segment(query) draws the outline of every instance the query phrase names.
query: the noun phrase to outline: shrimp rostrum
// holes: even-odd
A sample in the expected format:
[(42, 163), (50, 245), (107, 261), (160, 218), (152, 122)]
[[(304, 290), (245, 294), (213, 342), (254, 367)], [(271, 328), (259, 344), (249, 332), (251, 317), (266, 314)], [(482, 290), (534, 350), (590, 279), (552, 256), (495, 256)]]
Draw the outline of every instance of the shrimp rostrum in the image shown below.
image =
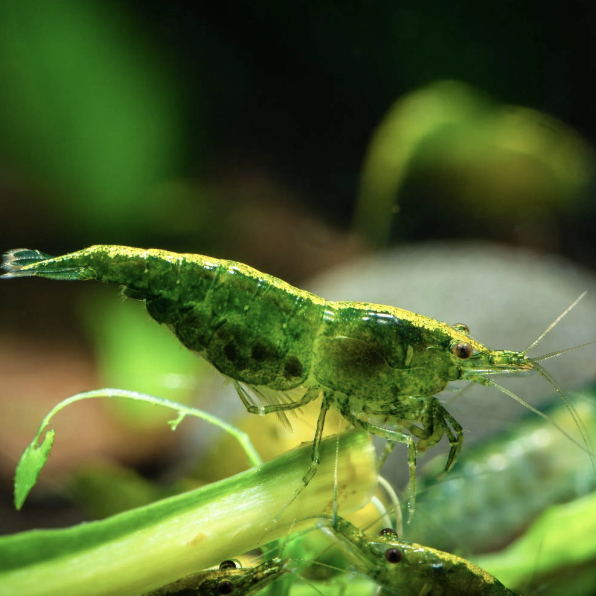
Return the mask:
[(192, 254), (181, 254), (153, 249), (148, 250), (112, 245), (98, 245), (56, 258), (30, 249), (15, 249), (4, 255), (5, 278), (36, 276), (62, 280), (95, 280), (122, 285), (124, 295), (144, 302), (148, 312), (156, 321), (167, 326), (186, 347), (207, 360), (233, 382), (247, 411), (254, 414), (276, 413), (285, 421), (285, 413), (322, 397), (314, 440), (311, 465), (293, 499), (316, 473), (326, 412), (335, 407), (349, 423), (388, 440), (387, 452), (398, 442), (408, 445), (410, 515), (414, 507), (416, 455), (437, 444), (445, 434), (451, 446), (444, 471), (451, 469), (463, 444), (463, 429), (435, 397), (450, 381), (465, 380), (497, 388), (526, 405), (521, 399), (488, 378), (491, 374), (536, 371), (553, 383), (547, 372), (524, 352), (490, 349), (472, 338), (466, 325), (451, 325), (396, 307), (360, 302), (331, 302), (240, 263)]

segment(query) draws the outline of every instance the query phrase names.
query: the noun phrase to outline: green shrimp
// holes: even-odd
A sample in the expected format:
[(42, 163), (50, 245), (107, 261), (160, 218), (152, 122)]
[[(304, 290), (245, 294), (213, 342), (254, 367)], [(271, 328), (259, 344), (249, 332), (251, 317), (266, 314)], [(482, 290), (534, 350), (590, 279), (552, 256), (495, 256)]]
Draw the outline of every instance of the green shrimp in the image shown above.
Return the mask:
[(342, 541), (364, 566), (366, 575), (379, 586), (378, 596), (515, 596), (515, 594), (494, 577), (479, 567), (457, 556), (417, 544), (398, 539), (397, 533), (391, 527), (381, 531), (379, 536), (373, 540), (344, 518), (338, 518), (325, 529)]
[(554, 354), (532, 359), (525, 351), (491, 350), (471, 337), (466, 324), (451, 325), (396, 307), (360, 302), (332, 302), (240, 263), (198, 255), (110, 245), (99, 245), (56, 258), (31, 249), (15, 249), (4, 255), (5, 278), (36, 276), (62, 280), (95, 280), (123, 285), (123, 295), (143, 301), (151, 317), (169, 327), (185, 346), (207, 360), (233, 382), (248, 413), (263, 415), (274, 412), (287, 424), (285, 414), (323, 396), (313, 444), (312, 462), (292, 500), (296, 498), (313, 477), (319, 464), (321, 439), (328, 409), (336, 408), (349, 423), (388, 440), (383, 460), (397, 442), (408, 445), (410, 519), (414, 511), (416, 456), (438, 443), (445, 434), (451, 446), (444, 470), (448, 471), (454, 464), (463, 445), (463, 429), (435, 397), (450, 381), (467, 380), (500, 390), (538, 414), (543, 415), (507, 389), (490, 380), (489, 375), (537, 371), (564, 397), (538, 361)]
[(252, 596), (271, 583), (289, 571), (286, 560), (274, 558), (257, 565), (245, 568), (241, 567), (236, 561), (228, 560), (221, 563), (219, 568), (202, 571), (188, 576), (168, 584), (156, 590), (147, 593), (142, 596), (219, 596), (231, 594), (236, 594), (244, 596)]

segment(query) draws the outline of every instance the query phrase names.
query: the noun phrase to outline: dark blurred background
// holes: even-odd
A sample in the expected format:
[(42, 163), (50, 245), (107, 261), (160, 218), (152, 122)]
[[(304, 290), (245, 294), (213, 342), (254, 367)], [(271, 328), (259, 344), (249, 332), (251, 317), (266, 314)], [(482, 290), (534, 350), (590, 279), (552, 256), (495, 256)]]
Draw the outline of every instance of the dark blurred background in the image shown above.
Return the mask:
[[(245, 262), (295, 284), (358, 255), (393, 245), (435, 240), (489, 240), (564, 256), (592, 270), (596, 263), (594, 182), (596, 5), (586, 0), (560, 4), (516, 0), (490, 4), (467, 1), (308, 1), (296, 3), (262, 0), (201, 3), (188, 1), (0, 0), (0, 237), (3, 251), (24, 246), (59, 255), (94, 244), (111, 243), (201, 253)], [(114, 290), (32, 280), (0, 284), (0, 367), (0, 451), (4, 509), (10, 510), (11, 479), (16, 460), (50, 406), (74, 393), (110, 384), (182, 399), (183, 380), (196, 374), (194, 360), (174, 365), (163, 354), (185, 357), (170, 344), (162, 349), (121, 315)], [(178, 447), (162, 421), (133, 429), (97, 404), (87, 403), (74, 412), (53, 455), (54, 477), (75, 469), (88, 457), (131, 464), (148, 476)], [(47, 496), (36, 505), (0, 529), (7, 532), (40, 523), (52, 506), (63, 513), (62, 500)], [(169, 384), (151, 380), (156, 364), (179, 375)], [(133, 348), (144, 350), (135, 362), (127, 359)]]

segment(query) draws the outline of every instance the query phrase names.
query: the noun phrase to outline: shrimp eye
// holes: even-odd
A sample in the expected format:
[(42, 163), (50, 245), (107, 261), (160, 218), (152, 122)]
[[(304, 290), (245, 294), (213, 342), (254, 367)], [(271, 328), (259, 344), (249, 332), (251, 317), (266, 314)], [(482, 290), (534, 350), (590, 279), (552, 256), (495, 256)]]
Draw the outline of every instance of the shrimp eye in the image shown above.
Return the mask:
[(459, 342), (452, 346), (452, 353), (457, 357), (461, 359), (467, 359), (471, 357), (473, 353), (473, 349), (471, 345), (463, 342)]
[(393, 535), (397, 536), (397, 532), (391, 528), (385, 528), (380, 531), (380, 536), (388, 535)]
[(234, 587), (233, 583), (227, 580), (226, 580), (219, 582), (217, 586), (217, 593), (221, 595), (228, 595), (232, 593), (234, 589)]
[(402, 560), (403, 556), (403, 552), (396, 548), (392, 548), (385, 551), (384, 555), (387, 562), (394, 564), (398, 563)]
[(470, 330), (468, 326), (462, 323), (458, 323), (454, 325), (453, 324), (453, 328), (459, 331), (468, 335), (470, 334)]
[(220, 564), (219, 569), (222, 570), (230, 569), (234, 569), (238, 568), (238, 566), (234, 561), (230, 560), (225, 560)]

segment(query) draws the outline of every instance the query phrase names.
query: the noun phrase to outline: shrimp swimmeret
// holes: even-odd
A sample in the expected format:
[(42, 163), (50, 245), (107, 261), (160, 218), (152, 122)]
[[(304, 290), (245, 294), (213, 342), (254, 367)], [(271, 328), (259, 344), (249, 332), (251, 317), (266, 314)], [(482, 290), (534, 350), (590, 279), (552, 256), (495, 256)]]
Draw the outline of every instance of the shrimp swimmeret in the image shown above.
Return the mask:
[(489, 379), (489, 375), (537, 371), (565, 398), (539, 361), (556, 354), (531, 359), (526, 354), (545, 334), (523, 351), (491, 350), (471, 337), (465, 324), (450, 325), (397, 307), (359, 302), (332, 302), (240, 263), (198, 255), (111, 245), (98, 245), (56, 258), (35, 250), (15, 249), (4, 255), (5, 278), (36, 276), (62, 280), (95, 280), (123, 285), (123, 295), (143, 301), (151, 317), (170, 328), (185, 346), (208, 361), (233, 382), (244, 405), (250, 413), (262, 415), (275, 412), (286, 422), (285, 413), (323, 396), (314, 439), (311, 464), (292, 500), (301, 492), (315, 474), (319, 463), (319, 451), (327, 410), (335, 407), (350, 424), (389, 440), (383, 459), (397, 442), (408, 445), (410, 517), (414, 511), (416, 455), (437, 444), (445, 433), (450, 445), (445, 472), (453, 466), (463, 445), (463, 429), (435, 397), (450, 381), (465, 380), (498, 389), (538, 414), (545, 416), (504, 387)]

